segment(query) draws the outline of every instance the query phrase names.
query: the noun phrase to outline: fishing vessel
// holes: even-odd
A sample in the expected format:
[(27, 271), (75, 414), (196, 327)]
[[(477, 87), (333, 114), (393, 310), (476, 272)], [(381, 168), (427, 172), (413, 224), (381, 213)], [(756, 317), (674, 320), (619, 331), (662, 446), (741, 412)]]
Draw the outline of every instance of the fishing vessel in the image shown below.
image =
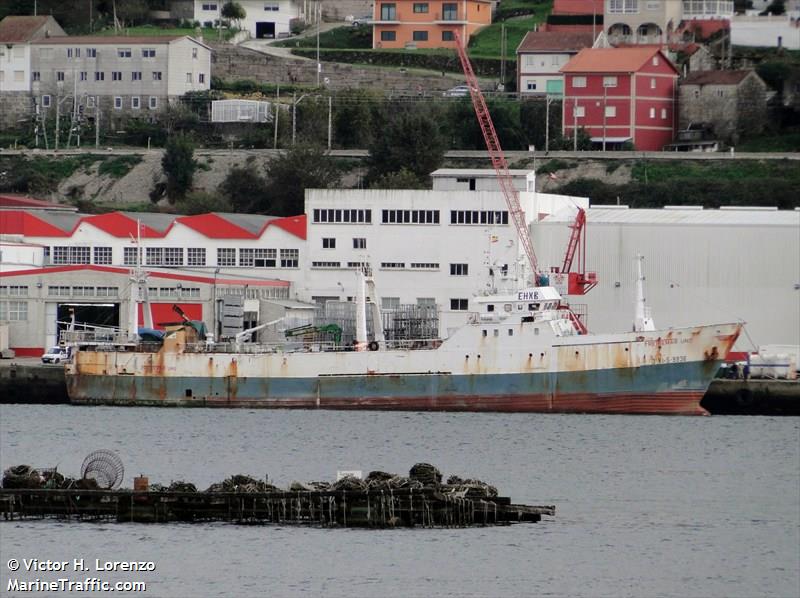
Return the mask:
[[(344, 409), (589, 413), (705, 414), (699, 403), (721, 363), (741, 332), (740, 322), (656, 330), (641, 309), (639, 330), (616, 334), (585, 334), (555, 287), (535, 286), (508, 293), (475, 297), (471, 318), (446, 339), (385, 339), (371, 277), (361, 275), (357, 297), (356, 343), (347, 344), (322, 341), (265, 344), (208, 342), (201, 327), (188, 321), (168, 327), (162, 340), (144, 341), (139, 336), (122, 342), (76, 342), (72, 361), (66, 365), (67, 390), (72, 403), (91, 404)], [(369, 317), (373, 334), (367, 335)]]

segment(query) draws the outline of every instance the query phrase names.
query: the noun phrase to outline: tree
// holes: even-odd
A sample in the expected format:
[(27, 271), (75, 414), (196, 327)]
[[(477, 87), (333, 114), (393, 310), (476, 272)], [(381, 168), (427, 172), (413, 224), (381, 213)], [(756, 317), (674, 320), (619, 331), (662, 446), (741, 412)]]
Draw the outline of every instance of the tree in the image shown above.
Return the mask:
[(253, 209), (260, 212), (280, 216), (296, 215), (304, 212), (305, 189), (323, 189), (336, 187), (341, 179), (341, 170), (339, 166), (321, 146), (302, 143), (271, 159), (266, 168), (268, 180), (264, 195), (264, 201)]
[(238, 29), (241, 21), (241, 20), (246, 18), (246, 11), (238, 2), (228, 1), (222, 6), (221, 15), (224, 18), (235, 21), (237, 24)]
[(258, 173), (254, 160), (250, 160), (242, 167), (236, 165), (231, 168), (227, 176), (220, 185), (219, 189), (235, 212), (248, 212), (256, 209), (260, 206), (268, 205), (268, 198), (265, 191), (267, 186), (267, 180)]
[(370, 153), (367, 159), (368, 172), (366, 177), (368, 184), (384, 175), (406, 168), (413, 173), (421, 180), (427, 180), (431, 172), (437, 169), (443, 161), (446, 141), (440, 132), (438, 122), (429, 112), (430, 106), (425, 106), (423, 110), (413, 111), (400, 108), (389, 115), (387, 124), (369, 147)]
[(402, 168), (398, 171), (383, 175), (374, 180), (370, 186), (371, 189), (423, 189), (427, 188), (426, 182), (422, 180), (415, 174), (407, 168)]
[(177, 201), (175, 207), (178, 213), (186, 215), (190, 215), (203, 214), (213, 212), (228, 212), (232, 211), (230, 202), (226, 198), (219, 195), (201, 191), (195, 191), (187, 194), (184, 198)]
[(171, 203), (183, 198), (192, 186), (194, 174), (197, 168), (197, 164), (193, 157), (194, 145), (189, 137), (183, 134), (179, 134), (170, 137), (167, 141), (162, 162), (162, 168), (167, 178), (165, 192)]

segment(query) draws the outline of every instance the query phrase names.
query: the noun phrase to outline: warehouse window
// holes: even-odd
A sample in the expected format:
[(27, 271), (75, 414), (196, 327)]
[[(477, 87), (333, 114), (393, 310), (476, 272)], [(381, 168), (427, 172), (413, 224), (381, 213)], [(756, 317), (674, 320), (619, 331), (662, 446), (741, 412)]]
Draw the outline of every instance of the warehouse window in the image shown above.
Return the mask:
[(169, 248), (164, 248), (164, 259), (163, 264), (169, 266), (182, 266), (184, 263), (184, 255), (183, 248), (171, 248), (167, 247)]
[(95, 264), (104, 265), (110, 265), (112, 262), (112, 248), (105, 246), (97, 246), (93, 248), (93, 259)]
[(322, 248), (325, 249), (335, 249), (336, 247), (336, 239), (334, 238), (322, 238)]
[(371, 210), (367, 209), (313, 209), (313, 223), (371, 223)]
[(283, 268), (299, 268), (299, 249), (280, 249), (281, 267)]
[(399, 309), (400, 305), (400, 297), (381, 297), (381, 308), (384, 310), (395, 310)]
[(54, 265), (77, 264), (90, 264), (91, 251), (91, 247), (67, 246), (54, 246), (52, 250), (52, 262)]
[(48, 287), (48, 296), (69, 296), (71, 292), (70, 286), (59, 286), (53, 285)]
[(98, 286), (96, 289), (96, 296), (101, 297), (101, 296), (108, 297), (118, 297), (118, 287), (108, 286)]
[(353, 238), (353, 248), (356, 249), (366, 249), (367, 244), (366, 242), (366, 238)]
[[(133, 266), (137, 265), (137, 247), (125, 247), (124, 250), (123, 260), (123, 264), (127, 266)], [(141, 262), (141, 259), (138, 261)], [(140, 255), (141, 257), (141, 250)]]
[(451, 210), (450, 224), (470, 224), (475, 225), (479, 224), (486, 225), (486, 224), (493, 225), (508, 224), (508, 211)]
[(236, 248), (217, 248), (217, 266), (236, 266)]
[(27, 301), (0, 301), (0, 320), (15, 321), (27, 321), (28, 317), (28, 305)]
[(187, 248), (187, 265), (192, 266), (206, 266), (206, 248)]

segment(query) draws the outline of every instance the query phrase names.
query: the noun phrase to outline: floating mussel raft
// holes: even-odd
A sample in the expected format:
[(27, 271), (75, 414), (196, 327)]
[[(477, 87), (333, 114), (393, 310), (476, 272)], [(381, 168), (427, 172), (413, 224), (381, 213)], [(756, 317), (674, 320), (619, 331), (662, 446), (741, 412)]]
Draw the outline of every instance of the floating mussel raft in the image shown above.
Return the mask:
[(465, 527), (475, 525), (502, 525), (524, 522), (539, 522), (543, 515), (554, 516), (556, 507), (512, 504), (510, 498), (499, 496), (495, 487), (481, 481), (452, 476), (443, 483), (441, 472), (432, 465), (421, 463), (412, 467), (407, 477), (374, 470), (364, 479), (346, 475), (335, 482), (292, 483), (287, 490), (245, 475), (235, 475), (202, 491), (189, 482), (174, 482), (168, 486), (149, 484), (145, 477), (135, 478), (134, 489), (102, 489), (90, 478), (70, 480), (52, 471), (44, 475), (27, 465), (6, 469), (0, 494), (0, 511), (5, 520), (28, 518), (51, 518), (85, 520), (115, 520), (119, 522), (208, 522), (219, 521), (243, 524), (301, 524), (331, 527), (391, 528), (396, 527)]

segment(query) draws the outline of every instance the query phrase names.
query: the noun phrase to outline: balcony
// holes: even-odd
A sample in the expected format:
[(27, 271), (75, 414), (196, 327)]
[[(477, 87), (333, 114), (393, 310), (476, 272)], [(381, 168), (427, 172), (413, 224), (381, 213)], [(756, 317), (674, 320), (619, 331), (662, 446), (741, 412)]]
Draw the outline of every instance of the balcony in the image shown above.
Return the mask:
[(461, 25), (467, 23), (467, 19), (459, 16), (457, 12), (447, 12), (443, 13), (435, 13), (433, 19), (436, 24), (451, 25)]
[(733, 0), (683, 0), (683, 19), (731, 19), (735, 13)]

